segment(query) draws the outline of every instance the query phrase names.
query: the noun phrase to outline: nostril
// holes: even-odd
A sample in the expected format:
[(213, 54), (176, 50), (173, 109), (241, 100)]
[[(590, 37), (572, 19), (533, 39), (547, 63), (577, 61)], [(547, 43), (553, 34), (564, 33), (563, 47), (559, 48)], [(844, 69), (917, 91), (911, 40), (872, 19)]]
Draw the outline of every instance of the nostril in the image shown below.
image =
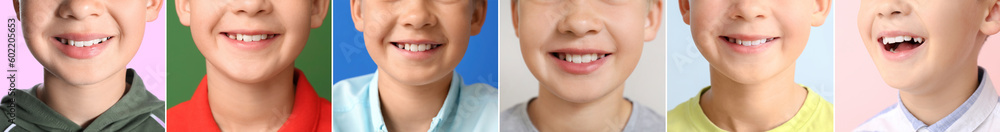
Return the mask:
[(888, 13), (882, 12), (878, 13), (878, 16), (885, 16), (890, 15), (888, 16), (895, 15), (901, 15), (902, 13), (902, 11), (895, 10), (893, 11)]

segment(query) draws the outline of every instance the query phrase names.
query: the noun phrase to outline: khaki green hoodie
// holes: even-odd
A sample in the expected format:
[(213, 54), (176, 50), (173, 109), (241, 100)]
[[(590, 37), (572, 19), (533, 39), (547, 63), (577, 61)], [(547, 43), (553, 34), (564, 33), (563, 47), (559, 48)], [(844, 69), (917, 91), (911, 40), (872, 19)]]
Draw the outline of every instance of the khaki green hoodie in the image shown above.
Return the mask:
[[(133, 69), (128, 69), (126, 80), (131, 86), (122, 98), (110, 108), (99, 116), (84, 129), (52, 109), (35, 96), (38, 85), (34, 86), (30, 91), (20, 90), (15, 90), (14, 97), (8, 96), (4, 97), (0, 106), (2, 117), (0, 117), (0, 129), (16, 132), (29, 131), (33, 132), (38, 131), (84, 131), (88, 132), (95, 131), (139, 131), (144, 132), (165, 131), (164, 125), (165, 111), (165, 103), (146, 90), (145, 86), (140, 78)], [(14, 98), (16, 105), (14, 114), (16, 117), (12, 128), (8, 116), (11, 105), (8, 104)]]

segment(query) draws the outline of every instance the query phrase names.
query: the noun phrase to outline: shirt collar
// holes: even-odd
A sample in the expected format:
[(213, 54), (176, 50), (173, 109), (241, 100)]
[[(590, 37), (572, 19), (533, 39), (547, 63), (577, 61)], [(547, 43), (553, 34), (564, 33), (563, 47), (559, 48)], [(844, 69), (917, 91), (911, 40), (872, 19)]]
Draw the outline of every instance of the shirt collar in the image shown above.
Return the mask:
[[(291, 114), (279, 130), (280, 131), (317, 131), (318, 125), (329, 125), (327, 124), (319, 124), (320, 116), (320, 104), (322, 99), (318, 96), (302, 71), (296, 68), (294, 77), (295, 81), (295, 92), (294, 103)], [(208, 100), (207, 75), (200, 83), (190, 101), (198, 108), (194, 108), (194, 115), (206, 120), (196, 120), (197, 122), (188, 124), (199, 124), (204, 126), (196, 127), (197, 128), (219, 131), (219, 128), (212, 115)]]
[[(445, 124), (446, 119), (450, 119), (454, 115), (454, 111), (457, 107), (458, 103), (457, 103), (459, 91), (463, 85), (463, 80), (458, 74), (453, 72), (452, 77), (447, 96), (444, 102), (436, 116), (432, 118), (432, 123), (427, 131), (429, 132), (435, 131), (443, 124)], [(371, 109), (371, 122), (372, 126), (377, 127), (373, 129), (383, 132), (388, 130), (386, 126), (382, 115), (381, 108), (380, 100), (378, 92), (378, 78), (379, 74), (377, 70), (373, 76), (373, 77), (369, 83), (368, 93), (369, 95), (369, 106)]]
[(980, 84), (972, 95), (956, 109), (948, 115), (935, 123), (930, 125), (925, 124), (914, 116), (912, 114), (903, 104), (899, 98), (897, 104), (915, 131), (925, 126), (927, 130), (935, 131), (946, 131), (954, 125), (958, 125), (954, 128), (974, 128), (986, 120), (986, 116), (991, 112), (998, 102), (998, 97), (992, 84), (989, 76), (983, 68), (979, 67), (978, 77)]
[[(294, 104), (291, 114), (279, 130), (280, 131), (298, 132), (301, 131), (321, 131), (319, 126), (324, 125), (330, 125), (320, 123), (321, 112), (321, 103), (327, 100), (320, 98), (311, 85), (302, 71), (298, 69), (295, 69), (295, 76), (296, 84)], [(328, 129), (324, 131), (330, 131)]]

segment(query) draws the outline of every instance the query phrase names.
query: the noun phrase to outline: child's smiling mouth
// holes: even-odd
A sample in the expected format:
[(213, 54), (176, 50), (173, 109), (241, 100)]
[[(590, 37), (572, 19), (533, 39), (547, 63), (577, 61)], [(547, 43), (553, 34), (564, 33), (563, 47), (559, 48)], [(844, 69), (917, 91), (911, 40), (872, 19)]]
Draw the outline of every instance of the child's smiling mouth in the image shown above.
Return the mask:
[(550, 52), (550, 53), (553, 57), (557, 57), (558, 59), (563, 61), (570, 62), (578, 64), (583, 63), (588, 63), (602, 59), (612, 54), (610, 53), (592, 53), (580, 54), (570, 53), (554, 52)]
[(54, 44), (58, 50), (68, 57), (79, 59), (88, 59), (96, 56), (100, 54), (107, 45), (117, 39), (115, 36), (98, 33), (67, 33), (56, 35), (51, 37), (50, 42)]
[(897, 53), (901, 51), (908, 51), (916, 48), (922, 45), (925, 41), (923, 37), (905, 36), (906, 35), (902, 36), (882, 37), (881, 37), (876, 40), (883, 44), (883, 49), (890, 52), (895, 53)]
[(602, 50), (596, 49), (575, 49), (569, 48), (567, 49), (561, 49), (553, 51), (548, 52), (551, 59), (555, 61), (556, 65), (562, 69), (562, 70), (571, 74), (576, 74), (580, 75), (592, 73), (598, 69), (610, 58), (607, 57), (612, 57), (614, 53)]
[(875, 39), (880, 45), (875, 45), (882, 49), (882, 54), (887, 60), (894, 61), (901, 61), (906, 59), (916, 53), (918, 48), (928, 41), (927, 37), (922, 36), (907, 32), (899, 31), (886, 31), (878, 34)]
[(247, 42), (254, 42), (271, 39), (278, 35), (279, 34), (252, 34), (254, 35), (249, 34), (229, 33), (223, 32), (222, 34), (227, 36), (231, 39), (236, 40)]
[(429, 58), (436, 53), (440, 49), (446, 45), (441, 42), (433, 40), (417, 39), (413, 40), (397, 40), (388, 42), (396, 51), (404, 57), (413, 60), (425, 60)]
[(415, 43), (397, 42), (391, 42), (389, 43), (400, 49), (413, 52), (422, 52), (435, 49), (441, 46), (442, 46), (442, 44), (430, 43)]
[(736, 38), (724, 36), (720, 36), (720, 38), (728, 41), (729, 42), (737, 44), (743, 46), (756, 46), (770, 42), (771, 42), (776, 39), (778, 39), (781, 37), (774, 37), (762, 38), (754, 40), (744, 40)]
[(764, 51), (774, 42), (782, 39), (782, 37), (772, 36), (757, 35), (737, 34), (733, 34), (731, 35), (726, 35), (718, 36), (718, 40), (727, 45), (733, 51), (737, 53), (746, 54), (752, 54), (759, 53)]
[(282, 34), (268, 31), (256, 31), (247, 30), (243, 31), (236, 31), (220, 32), (219, 37), (226, 40), (230, 43), (235, 47), (239, 49), (253, 51), (263, 49), (268, 47), (273, 42), (282, 36)]
[(84, 41), (72, 40), (64, 38), (58, 37), (52, 37), (61, 43), (72, 46), (79, 47), (87, 47), (99, 44), (101, 44), (112, 38), (112, 36), (110, 36), (108, 37), (100, 38), (89, 40)]

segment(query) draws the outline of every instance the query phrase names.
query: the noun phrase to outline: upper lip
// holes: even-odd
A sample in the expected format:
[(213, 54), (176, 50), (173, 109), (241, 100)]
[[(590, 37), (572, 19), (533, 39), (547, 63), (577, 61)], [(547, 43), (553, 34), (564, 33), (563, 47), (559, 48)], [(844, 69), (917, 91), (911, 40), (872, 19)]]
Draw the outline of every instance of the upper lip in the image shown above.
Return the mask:
[(220, 33), (235, 34), (254, 35), (263, 34), (281, 34), (272, 31), (260, 30), (232, 30), (228, 31), (224, 31)]
[(925, 42), (927, 37), (926, 37), (922, 35), (917, 35), (917, 34), (904, 31), (900, 31), (893, 30), (889, 31), (882, 31), (875, 35), (875, 38), (872, 39), (879, 42), (883, 41), (880, 39), (886, 37), (905, 36), (910, 36), (915, 38), (917, 37), (926, 39), (924, 40)]
[(736, 39), (743, 40), (757, 40), (773, 38), (779, 38), (776, 36), (758, 35), (739, 34), (732, 34), (728, 35), (723, 35), (719, 37), (724, 37)]
[(56, 37), (70, 40), (77, 41), (82, 41), (93, 40), (98, 39), (111, 37), (113, 35), (109, 35), (100, 33), (66, 33), (62, 34), (59, 34), (52, 37)]
[(415, 44), (444, 44), (442, 43), (437, 41), (425, 39), (413, 39), (409, 40), (402, 40), (388, 41), (391, 43), (398, 43)]
[(562, 48), (564, 49), (559, 49), (551, 51), (548, 52), (553, 53), (557, 53), (576, 54), (590, 54), (594, 53), (599, 54), (608, 54), (613, 53), (608, 51), (598, 49), (594, 49), (576, 48)]

